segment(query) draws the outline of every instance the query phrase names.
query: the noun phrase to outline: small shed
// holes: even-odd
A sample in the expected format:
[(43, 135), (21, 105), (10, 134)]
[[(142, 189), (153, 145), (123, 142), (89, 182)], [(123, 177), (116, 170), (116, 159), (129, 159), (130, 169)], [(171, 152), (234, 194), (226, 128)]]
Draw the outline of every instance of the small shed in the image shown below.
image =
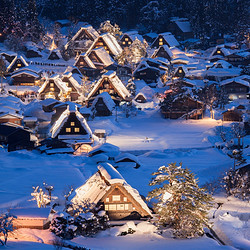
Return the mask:
[(15, 209), (11, 209), (10, 212), (13, 215), (17, 216), (17, 219), (13, 220), (13, 225), (14, 229), (24, 228), (37, 229), (48, 229), (50, 224), (49, 216), (50, 214), (50, 208), (17, 208)]
[(223, 113), (223, 121), (229, 121), (242, 122), (242, 111), (235, 109), (231, 109), (233, 110), (228, 110), (224, 112)]

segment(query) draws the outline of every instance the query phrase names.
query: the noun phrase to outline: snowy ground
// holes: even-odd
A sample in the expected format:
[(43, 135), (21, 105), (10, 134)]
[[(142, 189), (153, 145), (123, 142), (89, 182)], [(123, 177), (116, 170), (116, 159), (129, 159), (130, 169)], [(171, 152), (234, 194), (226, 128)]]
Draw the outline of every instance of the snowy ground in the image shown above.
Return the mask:
[[(213, 128), (222, 122), (206, 118), (202, 120), (182, 121), (166, 120), (161, 118), (159, 113), (140, 113), (137, 117), (126, 118), (119, 114), (117, 123), (114, 116), (110, 119), (106, 118), (98, 118), (88, 123), (92, 129), (106, 129), (109, 135), (107, 141), (120, 147), (121, 151), (135, 152), (142, 165), (139, 169), (117, 168), (130, 185), (138, 190), (145, 197), (150, 189), (148, 185), (152, 174), (160, 165), (166, 165), (171, 162), (182, 162), (184, 166), (189, 168), (198, 176), (201, 185), (219, 176), (222, 172), (232, 166), (233, 162), (230, 158), (214, 147), (213, 143), (209, 138), (214, 137)], [(97, 169), (95, 164), (89, 158), (69, 155), (41, 155), (36, 152), (18, 151), (9, 153), (0, 148), (0, 172), (2, 177), (0, 184), (0, 209), (5, 210), (11, 207), (22, 206), (35, 206), (35, 204), (29, 201), (32, 186), (40, 185), (44, 182), (55, 187), (54, 195), (61, 197), (63, 192), (71, 185), (76, 188), (83, 184)], [(76, 244), (81, 244), (92, 249), (208, 249), (232, 249), (229, 247), (221, 246), (215, 241), (205, 237), (191, 240), (179, 240), (167, 239), (156, 234), (138, 234), (119, 237), (102, 234), (95, 238), (85, 238), (81, 237), (74, 240)], [(227, 244), (246, 249), (250, 248), (250, 234), (246, 233), (250, 225), (244, 222), (237, 231), (239, 240), (228, 241)], [(217, 217), (216, 226), (228, 236), (234, 232), (234, 223), (226, 228), (223, 218)], [(245, 208), (244, 212), (238, 209), (244, 205), (235, 202), (235, 210), (239, 213), (232, 213), (231, 222), (238, 219), (242, 213), (247, 214), (245, 218), (250, 214), (249, 204)], [(32, 249), (30, 243), (10, 241), (9, 249)], [(38, 244), (39, 248), (34, 245), (34, 249), (52, 249), (50, 245)], [(226, 210), (216, 213), (216, 216), (222, 216)], [(20, 240), (27, 241), (26, 237), (20, 237)]]

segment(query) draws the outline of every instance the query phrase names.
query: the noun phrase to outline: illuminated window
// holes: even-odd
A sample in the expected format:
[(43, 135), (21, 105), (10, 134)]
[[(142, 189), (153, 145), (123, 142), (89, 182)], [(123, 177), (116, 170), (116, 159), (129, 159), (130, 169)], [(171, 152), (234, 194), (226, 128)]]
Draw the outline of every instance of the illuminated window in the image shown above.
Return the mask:
[(71, 126), (75, 126), (75, 122), (71, 122), (70, 124)]
[(106, 202), (109, 202), (109, 198), (106, 198)]
[(109, 209), (109, 205), (105, 205), (105, 210), (108, 211)]
[(116, 204), (110, 204), (107, 206), (109, 206), (108, 210), (116, 210)]
[(18, 62), (17, 67), (20, 67), (23, 66), (19, 63)]
[(161, 38), (159, 38), (159, 41), (162, 42), (164, 40)]
[(127, 197), (124, 197), (124, 201), (126, 202), (127, 201)]
[(124, 210), (124, 204), (117, 204), (117, 210)]
[(179, 73), (182, 73), (182, 71), (183, 70), (179, 69)]
[(219, 54), (222, 52), (219, 50), (216, 52)]
[(128, 44), (130, 45), (131, 43), (129, 40)]
[(74, 130), (76, 133), (81, 131), (80, 130), (79, 128), (78, 128), (74, 128)]
[(124, 45), (127, 43), (124, 41), (121, 43)]
[(72, 90), (71, 86), (70, 88), (69, 86), (68, 89), (71, 93)]
[(159, 46), (163, 45), (163, 42), (159, 42)]
[(54, 83), (50, 83), (50, 87), (54, 87)]
[(54, 88), (50, 88), (50, 91), (54, 91)]
[(128, 38), (125, 38), (125, 41), (128, 41)]
[(68, 86), (68, 82), (65, 82), (65, 85)]
[(125, 204), (125, 205), (124, 209), (127, 210), (129, 210), (129, 204)]
[(112, 198), (113, 201), (120, 201), (120, 195), (113, 195)]
[(80, 65), (83, 65), (85, 63), (82, 61), (80, 61)]
[(66, 132), (69, 133), (71, 132), (71, 128), (66, 128)]

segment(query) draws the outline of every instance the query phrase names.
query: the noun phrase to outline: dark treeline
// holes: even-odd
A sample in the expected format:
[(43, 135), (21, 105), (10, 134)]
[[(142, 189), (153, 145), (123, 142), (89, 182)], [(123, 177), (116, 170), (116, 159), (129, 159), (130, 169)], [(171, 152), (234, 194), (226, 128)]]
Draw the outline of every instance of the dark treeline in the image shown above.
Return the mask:
[(145, 0), (1, 0), (0, 11), (0, 28), (10, 24), (9, 18), (26, 24), (34, 22), (37, 28), (36, 18), (47, 18), (52, 20), (65, 19), (69, 19), (73, 21), (85, 21), (97, 28), (104, 20), (109, 20), (113, 23), (117, 23), (122, 29), (138, 29), (141, 33), (151, 32), (162, 32), (166, 31), (171, 17), (187, 17), (191, 22), (194, 32), (197, 37), (203, 37), (208, 36), (217, 38), (225, 34), (245, 31), (249, 24), (249, 0), (157, 0), (153, 1)]

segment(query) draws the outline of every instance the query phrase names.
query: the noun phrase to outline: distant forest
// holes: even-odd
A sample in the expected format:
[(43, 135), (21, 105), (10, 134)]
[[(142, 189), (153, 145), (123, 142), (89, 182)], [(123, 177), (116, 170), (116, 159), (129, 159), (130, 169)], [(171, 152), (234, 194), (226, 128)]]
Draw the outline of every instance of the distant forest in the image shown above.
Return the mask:
[(109, 20), (113, 23), (117, 23), (123, 30), (136, 29), (141, 33), (154, 32), (162, 32), (167, 31), (167, 26), (171, 17), (185, 17), (189, 19), (196, 37), (210, 37), (219, 38), (225, 34), (240, 33), (245, 32), (250, 26), (249, 20), (250, 8), (249, 0), (158, 0), (154, 1), (144, 0), (1, 0), (0, 11), (0, 26), (3, 30), (5, 24), (8, 25), (8, 19), (12, 14), (17, 21), (24, 22), (29, 23), (29, 19), (34, 19), (35, 15), (40, 21), (43, 17), (54, 21), (60, 19), (69, 19), (73, 21), (82, 21), (90, 23), (95, 27), (99, 26), (102, 21)]

